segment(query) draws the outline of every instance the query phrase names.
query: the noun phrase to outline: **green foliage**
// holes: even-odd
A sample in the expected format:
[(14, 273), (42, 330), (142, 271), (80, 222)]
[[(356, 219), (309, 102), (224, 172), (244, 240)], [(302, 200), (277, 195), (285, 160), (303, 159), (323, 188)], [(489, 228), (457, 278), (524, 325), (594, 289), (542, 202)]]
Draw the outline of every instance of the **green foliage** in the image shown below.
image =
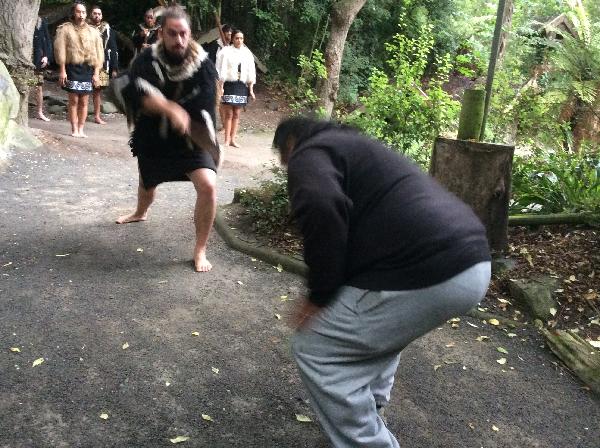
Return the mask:
[(262, 181), (257, 189), (250, 189), (240, 190), (240, 202), (247, 210), (254, 222), (255, 229), (259, 234), (269, 235), (274, 232), (282, 231), (289, 223), (289, 202), (287, 190), (287, 178), (285, 170), (274, 165), (270, 170), (274, 175), (274, 179)]
[(324, 55), (318, 50), (313, 50), (311, 56), (300, 55), (298, 59), (298, 65), (300, 69), (300, 75), (297, 81), (293, 96), (295, 101), (291, 105), (292, 110), (296, 113), (311, 111), (316, 109), (317, 115), (323, 116), (325, 112), (321, 109), (317, 109), (317, 106), (319, 98), (315, 92), (316, 83), (327, 78), (327, 71), (325, 66)]
[(515, 157), (513, 169), (513, 178), (511, 211), (519, 213), (526, 212), (552, 213), (565, 212), (600, 212), (600, 158), (598, 153), (568, 154), (561, 150), (557, 151), (543, 151), (539, 150), (528, 157)]
[(428, 62), (434, 43), (431, 24), (423, 23), (414, 39), (398, 32), (386, 46), (389, 57), (386, 63), (393, 74), (393, 79), (380, 69), (374, 68), (369, 79), (369, 89), (367, 95), (361, 98), (364, 110), (355, 112), (346, 117), (346, 121), (374, 137), (383, 141), (395, 149), (408, 155), (424, 166), (428, 163), (432, 141), (441, 132), (450, 126), (458, 113), (458, 104), (442, 88), (443, 83), (447, 81), (451, 66), (448, 55), (436, 60), (437, 69), (425, 85), (423, 81)]

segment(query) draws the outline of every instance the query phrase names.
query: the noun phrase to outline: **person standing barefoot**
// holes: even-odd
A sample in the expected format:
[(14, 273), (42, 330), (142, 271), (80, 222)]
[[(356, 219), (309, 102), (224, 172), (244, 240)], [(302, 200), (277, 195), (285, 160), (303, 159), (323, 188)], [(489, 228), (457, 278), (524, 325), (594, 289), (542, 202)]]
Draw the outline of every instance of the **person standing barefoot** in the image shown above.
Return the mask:
[(44, 81), (43, 70), (51, 64), (52, 60), (52, 42), (50, 37), (46, 20), (39, 17), (34, 30), (33, 47), (33, 62), (35, 66), (36, 84), (36, 89), (37, 111), (36, 115), (40, 120), (47, 121), (51, 121), (43, 114), (43, 83)]
[(101, 37), (97, 30), (89, 25), (85, 21), (87, 13), (85, 5), (81, 3), (75, 3), (71, 9), (71, 20), (58, 27), (55, 43), (55, 58), (59, 68), (59, 85), (68, 92), (68, 118), (71, 125), (71, 136), (85, 139), (84, 126), (87, 116), (89, 96), (95, 85), (99, 85), (99, 72), (104, 62), (104, 54)]
[(239, 30), (233, 30), (230, 45), (220, 50), (217, 56), (217, 70), (219, 74), (219, 81), (221, 97), (221, 105), (223, 113), (224, 144), (239, 148), (240, 146), (236, 141), (241, 109), (247, 105), (248, 97), (255, 99), (253, 88), (256, 81), (256, 73), (253, 55), (249, 49), (244, 45), (244, 34)]

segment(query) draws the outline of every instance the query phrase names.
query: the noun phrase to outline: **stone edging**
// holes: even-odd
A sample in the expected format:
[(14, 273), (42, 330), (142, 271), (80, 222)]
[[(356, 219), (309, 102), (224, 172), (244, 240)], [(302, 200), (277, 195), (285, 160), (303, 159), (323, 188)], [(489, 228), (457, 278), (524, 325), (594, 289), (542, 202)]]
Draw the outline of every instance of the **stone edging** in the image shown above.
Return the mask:
[[(272, 249), (258, 246), (241, 239), (235, 229), (231, 229), (227, 223), (223, 215), (222, 208), (218, 207), (214, 223), (215, 229), (228, 246), (233, 249), (261, 260), (275, 266), (280, 265), (284, 270), (301, 276), (306, 278), (308, 271), (306, 263)], [(483, 320), (495, 319), (499, 321), (501, 325), (513, 327), (526, 325), (525, 324), (508, 319), (504, 317), (490, 313), (482, 312), (475, 308), (466, 313), (468, 316), (476, 319)]]

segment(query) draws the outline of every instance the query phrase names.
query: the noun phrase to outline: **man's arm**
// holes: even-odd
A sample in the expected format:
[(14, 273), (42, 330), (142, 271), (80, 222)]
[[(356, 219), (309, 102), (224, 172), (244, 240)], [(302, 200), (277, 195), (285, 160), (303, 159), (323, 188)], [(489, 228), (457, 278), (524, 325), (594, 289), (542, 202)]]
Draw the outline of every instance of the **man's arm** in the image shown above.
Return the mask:
[(143, 97), (141, 101), (143, 111), (150, 115), (164, 115), (168, 118), (172, 128), (177, 132), (183, 135), (190, 134), (190, 119), (189, 115), (179, 104), (167, 99), (162, 95), (150, 94)]
[(310, 289), (309, 300), (315, 305), (326, 306), (332, 299), (334, 293), (344, 283), (347, 251), (347, 243), (351, 202), (343, 190), (343, 175), (334, 164), (327, 151), (317, 148), (307, 148), (292, 156), (288, 167), (289, 189), (292, 213), (300, 228), (304, 242), (304, 258), (309, 268), (308, 285)]

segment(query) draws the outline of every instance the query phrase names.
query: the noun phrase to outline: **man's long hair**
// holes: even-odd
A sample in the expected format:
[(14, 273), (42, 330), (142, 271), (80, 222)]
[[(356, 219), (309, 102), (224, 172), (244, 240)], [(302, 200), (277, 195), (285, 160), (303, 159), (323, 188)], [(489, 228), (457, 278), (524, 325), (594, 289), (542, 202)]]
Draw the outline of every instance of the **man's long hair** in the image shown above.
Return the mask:
[(283, 120), (278, 126), (275, 132), (273, 143), (273, 148), (281, 152), (286, 151), (286, 144), (291, 137), (294, 141), (296, 146), (306, 139), (326, 129), (353, 129), (353, 128), (330, 121), (318, 120), (313, 118), (301, 117), (294, 117)]

